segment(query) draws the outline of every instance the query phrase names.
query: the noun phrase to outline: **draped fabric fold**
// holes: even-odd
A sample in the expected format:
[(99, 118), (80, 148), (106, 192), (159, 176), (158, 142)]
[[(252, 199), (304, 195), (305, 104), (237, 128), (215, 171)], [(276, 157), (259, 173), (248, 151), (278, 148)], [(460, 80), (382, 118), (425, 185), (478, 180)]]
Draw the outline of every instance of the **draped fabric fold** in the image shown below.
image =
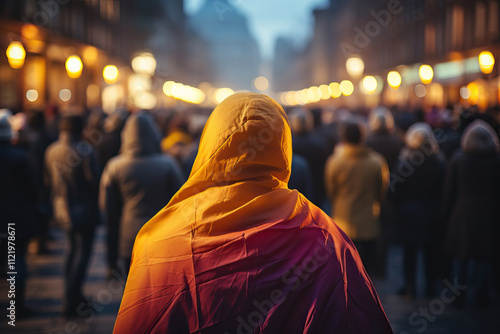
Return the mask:
[(238, 93), (226, 99), (214, 110), (205, 127), (200, 143), (200, 148), (189, 179), (165, 207), (142, 228), (135, 241), (131, 267), (114, 332), (119, 333), (391, 333), (391, 329), (373, 286), (351, 241), (328, 216), (299, 193), (287, 188), (291, 167), (292, 147), (290, 128), (284, 111), (275, 101), (265, 95), (249, 93)]

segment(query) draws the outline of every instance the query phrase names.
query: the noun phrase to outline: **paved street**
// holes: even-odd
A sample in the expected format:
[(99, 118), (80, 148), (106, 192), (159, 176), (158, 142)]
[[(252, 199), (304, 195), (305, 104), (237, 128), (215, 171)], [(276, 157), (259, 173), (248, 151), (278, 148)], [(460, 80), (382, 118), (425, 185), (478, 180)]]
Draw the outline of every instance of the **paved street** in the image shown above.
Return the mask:
[[(30, 253), (28, 257), (28, 263), (30, 275), (27, 286), (28, 306), (34, 310), (34, 315), (29, 318), (17, 320), (15, 329), (7, 324), (5, 315), (7, 294), (3, 292), (0, 298), (2, 313), (1, 333), (40, 333), (55, 334), (78, 333), (82, 334), (103, 333), (111, 333), (119, 306), (123, 285), (118, 279), (106, 282), (104, 236), (104, 229), (99, 227), (84, 292), (92, 299), (95, 312), (87, 310), (81, 318), (69, 321), (59, 317), (63, 287), (62, 271), (63, 267), (63, 254), (66, 246), (63, 234), (59, 231), (53, 231), (52, 238), (49, 244), (50, 254), (41, 256)], [(498, 333), (500, 326), (499, 309), (468, 312), (456, 308), (440, 299), (422, 299), (412, 302), (404, 300), (396, 294), (402, 283), (400, 275), (402, 256), (401, 251), (396, 247), (391, 249), (389, 256), (389, 274), (387, 280), (374, 280), (377, 290), (396, 334), (420, 333), (433, 334)], [(2, 279), (1, 290), (6, 291), (7, 286), (6, 281)], [(454, 295), (445, 295), (449, 299)]]

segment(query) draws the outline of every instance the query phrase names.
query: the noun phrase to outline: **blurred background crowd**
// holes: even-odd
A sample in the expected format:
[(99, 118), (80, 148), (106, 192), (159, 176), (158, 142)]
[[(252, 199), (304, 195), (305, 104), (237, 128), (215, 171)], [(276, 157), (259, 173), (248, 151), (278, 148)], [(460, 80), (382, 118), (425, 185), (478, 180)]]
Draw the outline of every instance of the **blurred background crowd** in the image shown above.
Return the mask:
[[(400, 295), (408, 299), (437, 296), (442, 279), (457, 280), (469, 288), (457, 301), (458, 305), (470, 309), (494, 306), (498, 302), (500, 259), (500, 184), (499, 109), (492, 108), (483, 113), (455, 106), (451, 108), (409, 111), (379, 107), (369, 110), (287, 108), (293, 136), (293, 159), (289, 188), (298, 190), (332, 217), (354, 242), (370, 275), (375, 278), (385, 278), (388, 246), (397, 245), (403, 247), (404, 259), (401, 273), (405, 283), (400, 288)], [(108, 279), (118, 272), (127, 275), (134, 239), (141, 227), (165, 205), (188, 177), (197, 152), (199, 140), (210, 110), (195, 107), (187, 111), (165, 110), (152, 111), (119, 109), (108, 115), (99, 110), (76, 111), (61, 116), (56, 107), (42, 111), (33, 110), (14, 114), (5, 109), (0, 112), (0, 206), (6, 220), (16, 224), (19, 312), (23, 312), (23, 286), (28, 273), (24, 258), (28, 245), (33, 252), (44, 254), (51, 229), (57, 228), (65, 231), (69, 245), (66, 256), (63, 315), (76, 316), (77, 306), (86, 300), (82, 292), (96, 226), (102, 223), (107, 229), (106, 247)], [(418, 292), (416, 283), (419, 253), (424, 263), (425, 290)], [(7, 257), (5, 253), (1, 258), (5, 267)]]

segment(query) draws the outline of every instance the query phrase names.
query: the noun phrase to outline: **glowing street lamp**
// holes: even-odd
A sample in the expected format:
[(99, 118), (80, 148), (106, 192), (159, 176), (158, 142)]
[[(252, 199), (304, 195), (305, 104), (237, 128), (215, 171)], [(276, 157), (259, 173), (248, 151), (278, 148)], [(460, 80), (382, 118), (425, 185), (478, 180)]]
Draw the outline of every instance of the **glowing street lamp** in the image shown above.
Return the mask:
[(79, 78), (82, 72), (82, 68), (83, 68), (82, 62), (79, 56), (75, 55), (71, 55), (73, 56), (68, 57), (65, 63), (66, 70), (69, 77), (72, 78)]
[(348, 58), (346, 62), (346, 69), (349, 75), (353, 78), (360, 78), (364, 72), (364, 68), (365, 66), (363, 60), (358, 56), (353, 56), (349, 58)]
[(354, 89), (353, 83), (351, 81), (347, 80), (343, 80), (340, 84), (341, 91), (344, 96), (349, 96), (353, 93)]
[(423, 84), (428, 84), (432, 82), (433, 76), (434, 75), (432, 67), (429, 65), (423, 64), (425, 65), (421, 65), (419, 69), (419, 75), (420, 79)]
[(255, 88), (260, 91), (264, 91), (268, 89), (269, 87), (269, 82), (267, 78), (263, 76), (256, 77), (253, 83)]
[(23, 67), (26, 55), (25, 49), (21, 43), (17, 41), (12, 41), (9, 45), (6, 51), (6, 53), (8, 60), (10, 66), (14, 69), (19, 69)]
[(396, 89), (400, 87), (402, 81), (401, 76), (397, 71), (390, 71), (387, 76), (387, 80), (388, 84), (391, 88)]
[(377, 89), (377, 81), (375, 77), (373, 76), (365, 76), (362, 81), (362, 83), (363, 87), (367, 94), (373, 94)]
[(110, 84), (114, 84), (117, 80), (119, 72), (118, 71), (117, 67), (113, 65), (108, 65), (104, 67), (103, 72), (103, 77), (106, 83)]
[(157, 63), (155, 58), (152, 53), (148, 52), (143, 52), (134, 57), (131, 64), (134, 71), (139, 74), (143, 74), (151, 76), (153, 76), (155, 72)]
[(495, 59), (492, 53), (488, 51), (484, 51), (479, 54), (478, 58), (479, 64), (481, 70), (484, 74), (488, 74), (492, 72), (494, 67), (495, 61)]

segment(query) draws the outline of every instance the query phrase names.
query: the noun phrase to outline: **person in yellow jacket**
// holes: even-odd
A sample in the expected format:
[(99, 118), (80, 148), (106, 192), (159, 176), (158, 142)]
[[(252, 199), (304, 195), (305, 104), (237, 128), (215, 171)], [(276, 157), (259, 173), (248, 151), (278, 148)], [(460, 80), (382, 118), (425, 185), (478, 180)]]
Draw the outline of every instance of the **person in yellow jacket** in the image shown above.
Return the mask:
[(327, 161), (325, 169), (325, 180), (327, 193), (332, 203), (332, 217), (335, 221), (353, 241), (364, 263), (368, 273), (373, 273), (376, 259), (376, 241), (380, 234), (380, 225), (379, 218), (381, 202), (384, 198), (389, 184), (389, 173), (386, 161), (383, 157), (364, 144), (366, 133), (363, 125), (352, 118), (340, 124), (339, 134), (342, 143), (336, 147), (334, 152)]

